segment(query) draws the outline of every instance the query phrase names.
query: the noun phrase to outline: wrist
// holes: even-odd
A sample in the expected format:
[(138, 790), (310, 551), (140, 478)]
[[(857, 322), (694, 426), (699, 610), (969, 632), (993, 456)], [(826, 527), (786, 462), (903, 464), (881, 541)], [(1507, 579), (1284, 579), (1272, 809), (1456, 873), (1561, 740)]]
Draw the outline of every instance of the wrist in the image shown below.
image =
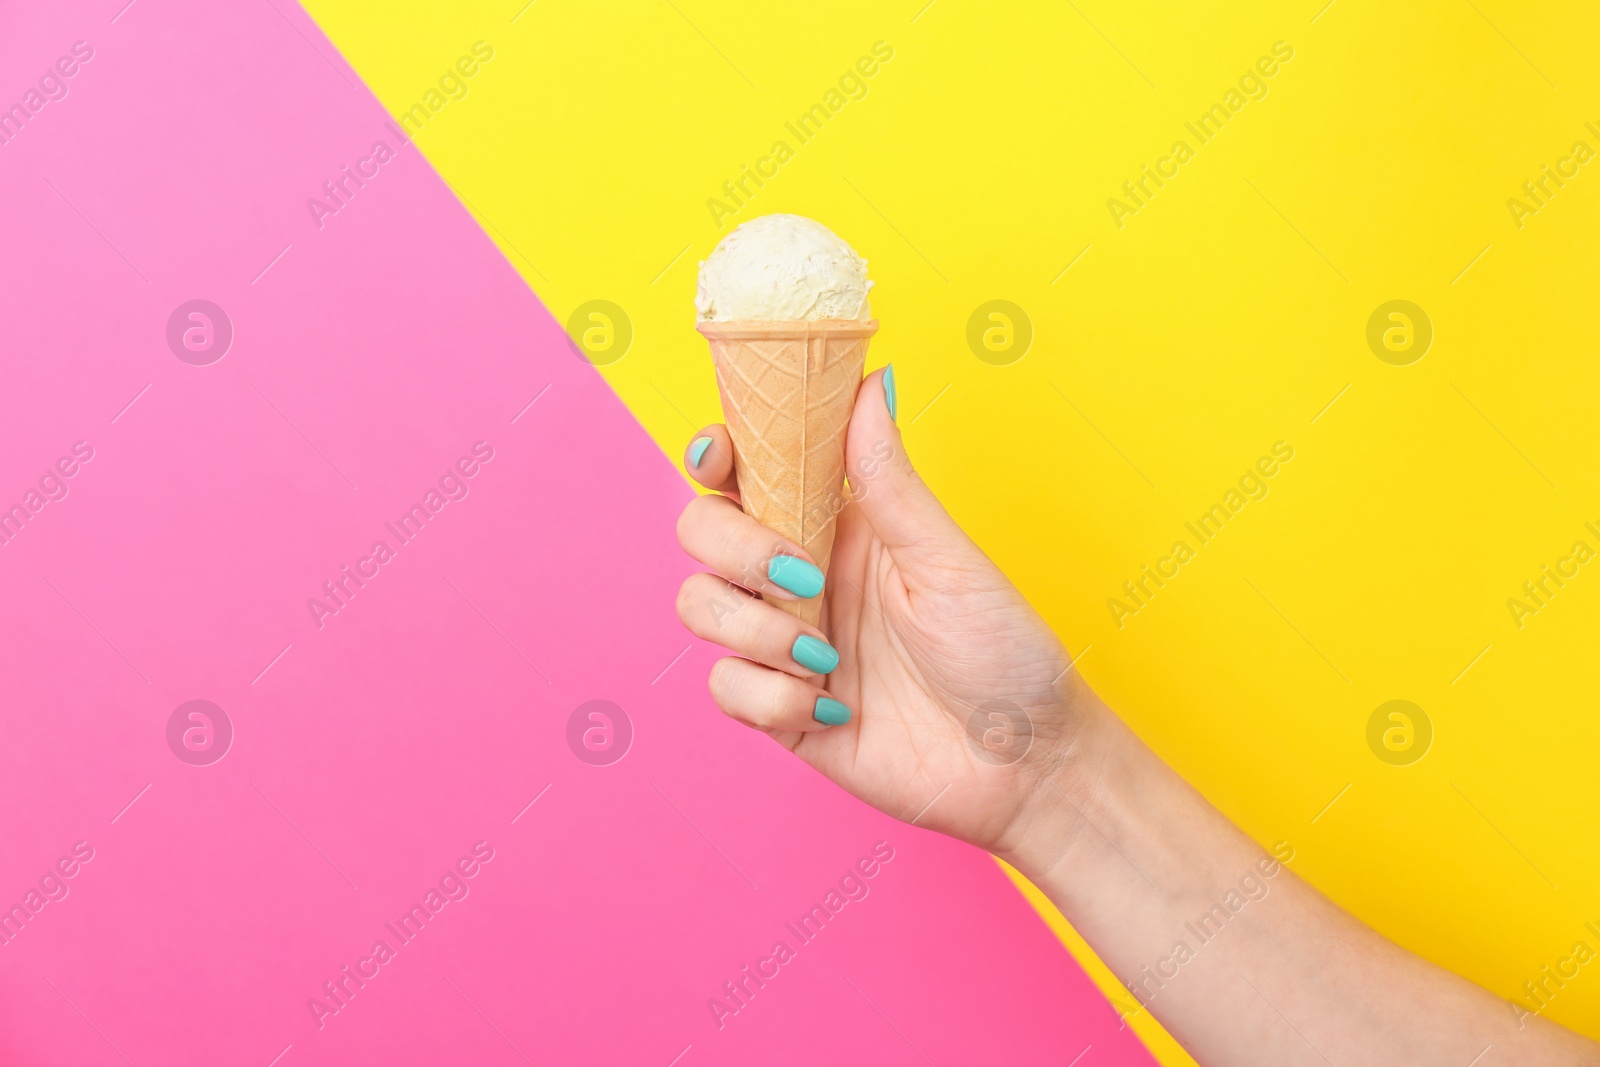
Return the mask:
[(1024, 762), (1032, 761), (1018, 781), (1020, 793), (1015, 815), (995, 853), (1037, 884), (1070, 857), (1086, 833), (1092, 834), (1093, 812), (1118, 793), (1127, 740), (1132, 736), (1116, 715), (1074, 674), (1066, 684), (1071, 687), (1064, 695), (1064, 709), (1053, 736), (1039, 737)]
[(1178, 776), (1098, 698), (1082, 686), (1085, 698), (1076, 702), (1073, 727), (1053, 752), (1041, 753), (1037, 781), (1022, 801), (999, 855), (1047, 894), (1069, 918), (1091, 911), (1126, 907), (1137, 897), (1156, 909), (1182, 902), (1208, 906), (1263, 858), (1263, 849), (1221, 816), (1196, 790)]

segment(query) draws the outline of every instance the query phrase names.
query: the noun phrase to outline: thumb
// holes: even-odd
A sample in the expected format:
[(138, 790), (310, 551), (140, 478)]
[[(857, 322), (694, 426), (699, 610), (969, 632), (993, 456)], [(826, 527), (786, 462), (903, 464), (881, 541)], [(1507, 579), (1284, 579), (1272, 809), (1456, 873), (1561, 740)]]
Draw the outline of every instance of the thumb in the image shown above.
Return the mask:
[(866, 377), (858, 391), (846, 439), (846, 461), (852, 499), (897, 563), (913, 577), (929, 580), (972, 557), (983, 558), (981, 551), (964, 533), (912, 466), (895, 419), (896, 400), (892, 365)]

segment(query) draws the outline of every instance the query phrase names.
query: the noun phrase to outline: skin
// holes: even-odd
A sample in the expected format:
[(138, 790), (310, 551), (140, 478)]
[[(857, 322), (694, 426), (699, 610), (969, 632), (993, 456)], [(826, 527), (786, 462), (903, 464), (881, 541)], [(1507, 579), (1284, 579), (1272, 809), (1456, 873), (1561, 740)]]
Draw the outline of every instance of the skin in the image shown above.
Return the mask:
[[(858, 394), (845, 448), (853, 498), (840, 510), (820, 629), (809, 627), (768, 601), (796, 599), (764, 578), (773, 554), (808, 555), (741, 513), (728, 434), (720, 424), (697, 434), (714, 438), (691, 475), (721, 495), (698, 497), (681, 514), (678, 536), (686, 552), (711, 570), (684, 582), (677, 611), (690, 631), (737, 654), (713, 665), (711, 696), (727, 715), (768, 735), (849, 792), (889, 814), (981, 847), (1005, 859), (1041, 888), (1137, 998), (1198, 1061), (1207, 1065), (1355, 1064), (1458, 1067), (1509, 1064), (1600, 1065), (1600, 1047), (1386, 941), (1270, 857), (1145, 746), (1080, 678), (1061, 643), (1013, 585), (953, 521), (913, 469), (885, 404), (880, 372), (866, 378)], [(831, 641), (841, 659), (827, 677), (812, 675), (789, 657), (801, 633)], [(821, 694), (848, 704), (852, 721), (828, 728), (811, 717)], [(1244, 904), (1200, 938), (1188, 927), (1229, 899)], [(1180, 939), (1189, 947), (1186, 960), (1173, 955)]]

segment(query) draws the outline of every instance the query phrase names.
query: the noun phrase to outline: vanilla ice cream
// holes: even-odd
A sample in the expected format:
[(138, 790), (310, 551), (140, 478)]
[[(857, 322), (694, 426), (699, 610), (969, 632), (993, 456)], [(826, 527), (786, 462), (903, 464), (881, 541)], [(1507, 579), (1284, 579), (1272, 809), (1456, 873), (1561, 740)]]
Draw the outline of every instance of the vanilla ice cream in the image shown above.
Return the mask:
[(699, 320), (715, 322), (758, 321), (869, 320), (867, 263), (844, 241), (817, 221), (796, 215), (776, 214), (752, 219), (729, 233), (700, 265), (696, 305)]

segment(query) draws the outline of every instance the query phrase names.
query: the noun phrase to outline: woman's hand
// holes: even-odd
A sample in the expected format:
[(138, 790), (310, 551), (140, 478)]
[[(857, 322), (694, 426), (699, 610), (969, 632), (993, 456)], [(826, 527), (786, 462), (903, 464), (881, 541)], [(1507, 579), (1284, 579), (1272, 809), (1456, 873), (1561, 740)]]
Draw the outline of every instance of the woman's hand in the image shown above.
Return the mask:
[[(952, 520), (910, 464), (892, 414), (892, 373), (879, 372), (862, 382), (849, 428), (846, 452), (852, 499), (841, 509), (826, 585), (820, 632), (762, 599), (797, 599), (768, 575), (773, 557), (810, 558), (799, 547), (763, 527), (739, 510), (730, 439), (721, 424), (707, 428), (688, 448), (686, 465), (698, 482), (724, 495), (699, 497), (684, 509), (677, 528), (683, 549), (714, 573), (693, 575), (682, 585), (677, 610), (688, 629), (737, 653), (715, 664), (709, 682), (714, 701), (730, 716), (765, 732), (853, 794), (887, 813), (998, 852), (1010, 851), (1024, 823), (1024, 802), (1061, 763), (1071, 747), (1082, 705), (1093, 697), (1077, 678), (1063, 646), (1012, 584)], [(807, 585), (790, 577), (797, 569), (815, 579), (814, 569), (781, 563), (777, 578), (806, 592)]]
[(892, 374), (869, 375), (858, 393), (846, 444), (853, 499), (840, 512), (819, 632), (747, 591), (785, 600), (816, 586), (816, 569), (793, 561), (769, 572), (771, 559), (806, 555), (738, 510), (727, 431), (713, 426), (689, 446), (689, 467), (703, 484), (725, 494), (698, 498), (683, 512), (678, 529), (685, 550), (717, 573), (693, 575), (682, 587), (677, 610), (690, 630), (739, 654), (716, 663), (709, 683), (724, 712), (767, 733), (852, 793), (886, 812), (1002, 854), (1044, 891), (1128, 988), (1138, 1011), (1148, 1007), (1199, 1061), (1215, 1067), (1262, 1067), (1314, 1062), (1453, 1067), (1493, 1054), (1497, 1063), (1600, 1065), (1600, 1047), (1387, 943), (1285, 869), (1294, 849), (1269, 857), (1150, 751), (1078, 679), (1060, 643), (1007, 579), (960, 530), (912, 469), (892, 417)]
[[(1504, 1062), (1588, 1065), (1600, 1062), (1598, 1047), (1537, 1017), (1516, 1020), (1492, 995), (1389, 944), (1283, 869), (1157, 758), (1077, 678), (1062, 646), (1012, 585), (955, 524), (912, 469), (892, 417), (892, 374), (870, 375), (858, 393), (846, 444), (853, 499), (840, 512), (820, 632), (743, 590), (793, 600), (768, 574), (805, 590), (791, 575), (767, 570), (773, 557), (806, 555), (738, 510), (728, 434), (714, 426), (689, 446), (689, 467), (702, 483), (726, 494), (699, 498), (685, 509), (678, 528), (684, 549), (717, 573), (691, 576), (680, 592), (678, 611), (691, 630), (740, 654), (714, 665), (710, 691), (724, 712), (766, 732), (852, 793), (886, 812), (1005, 855), (1044, 891), (1123, 980), (1140, 1007), (1149, 1007), (1198, 1060), (1224, 1067), (1310, 1062), (1460, 1065), (1493, 1047)], [(1239, 886), (1253, 886), (1248, 920), (1230, 919), (1233, 909)], [(1197, 937), (1195, 917), (1225, 927)], [(807, 640), (832, 642), (839, 659), (826, 656)]]

